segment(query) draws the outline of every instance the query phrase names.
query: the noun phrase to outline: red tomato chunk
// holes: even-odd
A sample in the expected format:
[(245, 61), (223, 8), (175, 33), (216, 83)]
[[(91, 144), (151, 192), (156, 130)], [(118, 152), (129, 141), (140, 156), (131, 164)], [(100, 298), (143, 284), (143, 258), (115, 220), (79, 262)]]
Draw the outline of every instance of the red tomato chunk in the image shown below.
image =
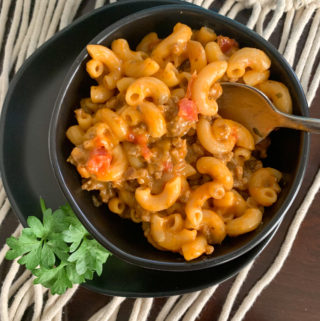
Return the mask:
[(218, 36), (217, 39), (218, 44), (220, 48), (223, 53), (228, 53), (233, 47), (238, 48), (238, 44), (235, 40), (228, 37), (220, 36)]
[(198, 113), (196, 104), (191, 99), (185, 98), (183, 98), (179, 101), (178, 106), (179, 104), (179, 109), (178, 116), (183, 118), (183, 119), (191, 121), (195, 121), (198, 120)]
[(131, 132), (129, 132), (128, 137), (128, 141), (139, 145), (141, 149), (141, 154), (144, 158), (145, 160), (149, 160), (152, 155), (152, 153), (150, 149), (148, 148), (147, 143), (148, 140), (146, 135), (138, 134), (138, 135)]
[(108, 153), (108, 152), (104, 147), (101, 147), (94, 149), (91, 153), (90, 157), (86, 165), (87, 170), (92, 174), (99, 175), (105, 175), (108, 171), (110, 167), (112, 159), (112, 155)]

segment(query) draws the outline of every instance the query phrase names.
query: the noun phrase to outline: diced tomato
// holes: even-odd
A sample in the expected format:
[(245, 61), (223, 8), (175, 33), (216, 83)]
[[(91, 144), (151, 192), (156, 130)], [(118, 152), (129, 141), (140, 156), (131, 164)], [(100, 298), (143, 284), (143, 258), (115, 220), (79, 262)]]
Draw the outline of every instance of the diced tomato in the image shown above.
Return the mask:
[(108, 171), (110, 167), (112, 159), (112, 155), (103, 147), (99, 147), (94, 149), (93, 149), (87, 162), (86, 167), (88, 171), (92, 174), (97, 175), (105, 175)]
[(178, 116), (183, 118), (183, 119), (191, 121), (195, 121), (198, 120), (198, 112), (197, 107), (193, 100), (187, 98), (183, 98), (179, 101), (178, 106), (179, 104), (179, 109)]
[(178, 104), (179, 108), (178, 116), (183, 118), (185, 120), (193, 121), (198, 120), (198, 111), (197, 107), (195, 103), (191, 98), (192, 94), (192, 86), (197, 76), (196, 70), (189, 80), (186, 93), (184, 98), (181, 99)]
[(142, 134), (139, 134), (134, 137), (136, 137), (135, 139), (137, 144), (140, 145), (147, 145), (147, 140), (148, 142), (147, 136)]
[(148, 142), (147, 136), (142, 134), (136, 134), (132, 132), (129, 132), (127, 138), (128, 141), (133, 143), (139, 145), (141, 149), (141, 154), (144, 158), (145, 160), (149, 160), (152, 155), (152, 153), (147, 144)]
[(218, 36), (217, 39), (218, 44), (220, 48), (223, 53), (228, 53), (233, 47), (238, 48), (238, 44), (235, 40), (228, 37), (220, 36)]
[(150, 149), (149, 149), (147, 145), (140, 145), (141, 149), (141, 153), (145, 160), (149, 160), (152, 155), (152, 153)]
[(129, 132), (127, 137), (128, 141), (134, 143), (135, 141), (135, 135), (131, 132)]
[(97, 149), (98, 148), (104, 147), (104, 144), (100, 136), (96, 136), (93, 140), (94, 141), (94, 145)]
[(136, 144), (140, 145), (147, 144), (147, 139), (146, 135), (141, 134), (137, 134), (133, 132), (129, 132), (127, 138), (128, 141), (133, 143)]
[(173, 164), (171, 160), (167, 160), (163, 162), (163, 165), (164, 171), (169, 172), (171, 172), (173, 169)]
[(185, 96), (185, 98), (191, 99), (192, 91), (191, 92), (192, 86), (194, 82), (197, 77), (197, 73), (195, 70), (188, 82), (187, 90)]

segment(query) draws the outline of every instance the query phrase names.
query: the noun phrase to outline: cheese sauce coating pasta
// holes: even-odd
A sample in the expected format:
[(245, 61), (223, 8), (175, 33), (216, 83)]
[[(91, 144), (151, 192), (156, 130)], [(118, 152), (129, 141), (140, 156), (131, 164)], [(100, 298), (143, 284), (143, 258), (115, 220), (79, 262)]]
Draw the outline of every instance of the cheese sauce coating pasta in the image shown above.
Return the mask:
[(245, 82), (255, 86), (266, 93), (282, 111), (291, 112), (292, 106), (289, 92), (283, 83), (269, 80), (270, 58), (262, 51), (255, 48), (239, 48), (238, 43), (233, 39), (216, 34), (211, 28), (203, 27), (199, 30), (193, 30), (185, 24), (177, 23), (169, 36), (161, 40), (154, 31), (146, 35), (134, 51), (125, 39), (116, 39), (109, 48), (101, 45), (90, 44), (87, 48), (90, 56), (86, 66), (89, 76), (97, 82), (90, 89), (90, 97), (81, 100), (79, 108), (75, 110), (76, 125), (71, 126), (66, 133), (69, 140), (75, 145), (68, 160), (77, 170), (82, 178), (82, 190), (97, 191), (92, 198), (96, 207), (106, 203), (110, 211), (120, 216), (141, 224), (148, 241), (159, 250), (178, 252), (188, 261), (205, 254), (212, 254), (215, 244), (220, 244), (227, 236), (234, 237), (255, 230), (262, 221), (264, 207), (274, 205), (280, 192), (281, 173), (274, 168), (263, 168), (260, 158), (266, 157), (266, 150), (269, 144), (268, 139), (255, 146), (252, 135), (244, 126), (231, 120), (220, 118), (217, 100), (222, 93), (221, 81)]

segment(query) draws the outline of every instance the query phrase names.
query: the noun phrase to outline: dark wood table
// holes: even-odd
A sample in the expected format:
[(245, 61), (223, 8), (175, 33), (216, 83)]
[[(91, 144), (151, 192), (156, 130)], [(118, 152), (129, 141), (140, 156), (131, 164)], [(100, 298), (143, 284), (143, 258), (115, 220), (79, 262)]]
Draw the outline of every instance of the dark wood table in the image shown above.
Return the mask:
[[(262, 293), (243, 320), (249, 321), (262, 321), (266, 320), (281, 321), (289, 320), (294, 321), (320, 321), (320, 213), (320, 193), (315, 198), (311, 207), (300, 229), (291, 252), (283, 268), (274, 280)], [(307, 192), (320, 166), (320, 136), (312, 135), (310, 157), (306, 174), (300, 191), (274, 238), (263, 252), (257, 259), (251, 271), (236, 300), (233, 314), (253, 285), (262, 277), (275, 258), (285, 237), (288, 227)], [(64, 320), (83, 321), (87, 320), (101, 307), (108, 303), (112, 298), (89, 291), (81, 286), (65, 309)], [(203, 310), (198, 321), (211, 321), (217, 319), (234, 279), (233, 278), (220, 285)], [(0, 240), (1, 248), (5, 238), (9, 236), (17, 224), (17, 220), (12, 210), (7, 217), (0, 231)], [(122, 306), (119, 313), (118, 320), (123, 321), (128, 320), (134, 300), (129, 298)], [(166, 300), (162, 298), (156, 298), (148, 321), (154, 320)], [(318, 89), (317, 95), (310, 109), (312, 117), (320, 118), (320, 89)], [(79, 16), (93, 8), (94, 1), (85, 0), (78, 11)], [(240, 13), (236, 20), (245, 22), (250, 12), (246, 10)], [(10, 262), (0, 268), (0, 279), (4, 278)], [(275, 32), (270, 41), (276, 45), (279, 41), (279, 33)], [(214, 9), (219, 8), (224, 1), (220, 0), (215, 4)], [(278, 28), (282, 27), (283, 21), (281, 21)]]

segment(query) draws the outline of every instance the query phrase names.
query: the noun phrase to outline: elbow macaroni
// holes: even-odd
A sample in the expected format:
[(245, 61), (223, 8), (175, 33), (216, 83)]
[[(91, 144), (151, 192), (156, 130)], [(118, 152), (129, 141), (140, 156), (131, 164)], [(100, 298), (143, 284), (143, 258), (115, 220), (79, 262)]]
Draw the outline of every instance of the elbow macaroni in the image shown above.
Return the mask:
[(121, 63), (120, 59), (116, 56), (114, 52), (106, 47), (101, 45), (88, 45), (87, 48), (89, 54), (93, 59), (98, 61), (100, 62), (107, 67), (110, 72), (106, 75), (104, 76), (107, 82), (107, 89), (114, 89), (116, 86), (116, 82), (119, 78), (120, 80), (121, 72)]
[(271, 80), (266, 80), (257, 84), (257, 88), (261, 90), (274, 104), (279, 110), (285, 113), (292, 113), (292, 102), (290, 94), (288, 89), (285, 85), (280, 82)]
[(262, 72), (270, 68), (271, 62), (267, 55), (261, 50), (254, 48), (242, 48), (235, 52), (230, 58), (228, 62), (227, 76), (232, 79), (237, 79), (241, 77), (246, 73), (246, 67), (258, 72)]
[(162, 137), (167, 132), (165, 119), (162, 113), (158, 107), (152, 103), (147, 101), (140, 104), (140, 108), (143, 119), (148, 128), (148, 131), (151, 137), (158, 138)]
[(150, 76), (154, 74), (159, 70), (159, 65), (152, 59), (148, 58), (142, 61), (138, 60), (128, 60), (124, 62), (123, 67), (125, 75), (129, 77), (145, 77)]
[(206, 44), (205, 49), (207, 59), (209, 63), (217, 61), (225, 61), (228, 59), (227, 57), (222, 51), (220, 47), (217, 42), (210, 42)]
[(159, 214), (153, 214), (151, 218), (150, 227), (150, 236), (157, 245), (164, 249), (176, 252), (180, 251), (183, 245), (184, 244), (196, 240), (197, 231), (193, 230), (189, 230), (184, 227), (184, 221), (180, 213), (176, 213), (162, 218)]
[(280, 172), (272, 168), (262, 168), (254, 172), (249, 181), (248, 187), (250, 194), (257, 203), (263, 206), (270, 206), (277, 201), (277, 195), (280, 191), (280, 187), (278, 183), (282, 176)]
[(127, 89), (125, 98), (128, 105), (136, 106), (140, 104), (148, 98), (151, 98), (155, 103), (160, 104), (165, 104), (168, 100), (170, 95), (170, 91), (166, 84), (162, 81), (154, 77), (142, 77), (133, 82)]
[(154, 49), (151, 54), (151, 56), (154, 60), (160, 64), (160, 66), (165, 64), (168, 59), (172, 58), (172, 56), (180, 56), (186, 51), (187, 43), (191, 39), (192, 33), (191, 28), (186, 25), (179, 23), (177, 23), (173, 29), (173, 33), (159, 43)]
[(201, 43), (197, 41), (190, 40), (187, 45), (188, 59), (189, 57), (190, 65), (190, 70), (192, 74), (195, 71), (199, 72), (202, 69), (207, 65), (207, 60), (206, 53)]
[(224, 61), (217, 61), (209, 64), (200, 71), (195, 81), (193, 82), (191, 92), (192, 90), (192, 99), (196, 104), (198, 108), (200, 114), (208, 116), (215, 116), (218, 110), (218, 106), (215, 100), (210, 95), (210, 90), (213, 85), (225, 74), (228, 64)]
[(225, 191), (222, 185), (218, 183), (214, 182), (208, 182), (198, 187), (193, 191), (191, 193), (189, 199), (186, 204), (185, 210), (187, 219), (188, 221), (188, 225), (195, 228), (199, 227), (202, 221), (203, 217), (202, 209), (207, 200), (211, 198), (217, 199), (221, 199), (225, 195)]
[(181, 177), (175, 177), (166, 183), (164, 188), (162, 192), (156, 195), (151, 194), (150, 188), (138, 188), (135, 193), (136, 199), (140, 206), (149, 211), (154, 212), (165, 210), (172, 206), (176, 201), (180, 195), (182, 182), (181, 181)]
[(236, 41), (227, 37), (218, 36), (207, 26), (193, 32), (189, 26), (178, 22), (168, 37), (161, 40), (155, 32), (148, 33), (133, 51), (125, 39), (113, 40), (110, 49), (102, 45), (87, 45), (89, 57), (86, 67), (89, 76), (98, 83), (90, 88), (90, 97), (82, 99), (75, 113), (76, 123), (67, 129), (66, 136), (74, 146), (67, 161), (75, 166), (83, 181), (82, 188), (89, 191), (98, 189), (99, 195), (95, 203), (107, 203), (110, 211), (142, 225), (147, 240), (159, 250), (177, 252), (189, 261), (205, 254), (210, 255), (217, 244), (221, 244), (227, 238), (251, 232), (259, 226), (263, 219), (263, 208), (275, 203), (281, 190), (279, 183), (282, 174), (273, 168), (263, 168), (261, 161), (254, 157), (256, 148), (251, 133), (240, 123), (220, 117), (217, 99), (222, 93), (221, 81), (240, 81), (258, 88), (264, 92), (282, 112), (292, 112), (292, 104), (289, 92), (284, 84), (269, 79), (271, 61), (263, 51), (253, 48), (239, 48)]
[(233, 186), (233, 178), (231, 173), (227, 166), (220, 160), (214, 157), (203, 157), (199, 159), (198, 158), (197, 164), (196, 164), (198, 172), (202, 174), (208, 174), (214, 179), (218, 182), (222, 184), (225, 190), (231, 190)]

